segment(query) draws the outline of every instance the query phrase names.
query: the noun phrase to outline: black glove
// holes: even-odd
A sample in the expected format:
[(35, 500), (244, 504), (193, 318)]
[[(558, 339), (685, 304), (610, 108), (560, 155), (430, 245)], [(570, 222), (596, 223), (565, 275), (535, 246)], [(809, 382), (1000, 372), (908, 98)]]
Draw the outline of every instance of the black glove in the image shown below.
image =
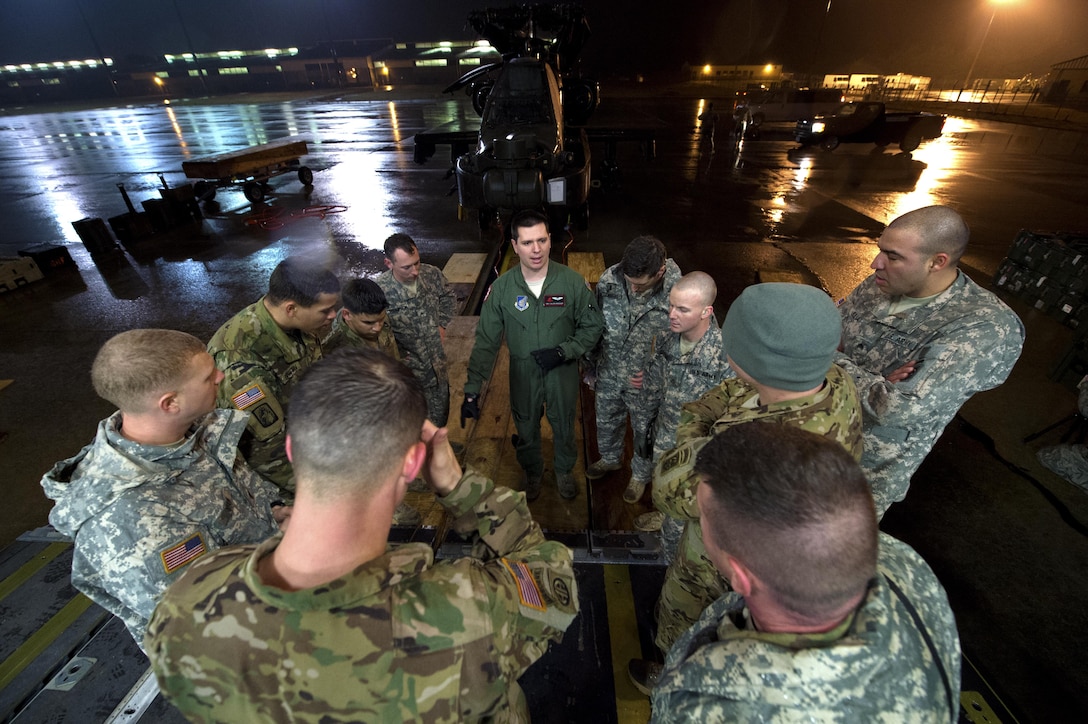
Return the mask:
[(461, 413), (460, 418), (461, 428), (465, 427), (466, 419), (471, 418), (477, 420), (480, 418), (480, 411), (478, 401), (478, 395), (470, 395), (466, 394), (461, 407)]
[(565, 355), (560, 347), (541, 349), (530, 352), (534, 359), (544, 372), (550, 371), (562, 363), (565, 359)]

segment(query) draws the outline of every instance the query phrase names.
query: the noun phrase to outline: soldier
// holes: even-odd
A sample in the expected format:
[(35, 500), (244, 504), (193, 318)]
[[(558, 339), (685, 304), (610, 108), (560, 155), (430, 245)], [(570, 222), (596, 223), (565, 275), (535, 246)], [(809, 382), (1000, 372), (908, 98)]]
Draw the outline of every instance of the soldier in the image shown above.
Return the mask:
[(975, 392), (996, 387), (1008, 377), (1023, 348), (1024, 328), (1020, 319), (992, 293), (979, 287), (956, 266), (968, 243), (969, 229), (957, 212), (945, 206), (929, 206), (904, 214), (890, 223), (878, 242), (880, 251), (870, 266), (875, 270), (839, 305), (843, 323), (843, 341), (836, 361), (854, 380), (863, 406), (865, 439), (862, 466), (872, 486), (878, 517), (907, 494), (910, 479), (950, 420)]
[(931, 569), (908, 545), (878, 532), (872, 498), (862, 471), (840, 444), (796, 427), (748, 423), (729, 427), (700, 450), (694, 469), (700, 481), (696, 493), (709, 558), (734, 589), (713, 603), (670, 650), (661, 680), (652, 693), (653, 722), (734, 721), (895, 721), (954, 722), (958, 720), (961, 655), (955, 621), (944, 590)]
[[(735, 376), (725, 359), (720, 330), (715, 320), (713, 304), (717, 295), (716, 283), (707, 273), (695, 271), (680, 278), (669, 294), (669, 331), (658, 334), (647, 383), (656, 413), (653, 435), (653, 462), (657, 461), (675, 446), (682, 405), (697, 399), (724, 380)], [(682, 523), (671, 517), (663, 528), (666, 516), (659, 510), (637, 516), (635, 527), (646, 531), (662, 530), (663, 548), (667, 563), (671, 561), (682, 530)]]
[(415, 242), (407, 234), (397, 233), (387, 238), (384, 244), (386, 270), (376, 280), (388, 299), (388, 313), (396, 340), (405, 362), (422, 383), (427, 398), (428, 416), (437, 427), (445, 426), (448, 420), (450, 400), (447, 359), (443, 344), (446, 328), (456, 313), (456, 299), (449, 282), (441, 270), (429, 264), (422, 264)]
[(241, 449), (248, 463), (259, 473), (279, 486), (286, 500), (293, 496), (294, 486), (291, 466), (284, 449), (286, 404), (292, 386), (304, 370), (322, 356), (318, 333), (335, 317), (340, 285), (332, 271), (298, 257), (289, 257), (280, 262), (270, 276), (268, 293), (223, 324), (208, 343), (208, 350), (225, 376), (218, 393), (217, 404), (223, 408), (232, 408), (250, 413), (247, 431), (241, 441)]
[[(378, 349), (397, 360), (401, 359), (391, 326), (387, 324), (387, 300), (381, 288), (373, 280), (361, 278), (349, 281), (342, 288), (342, 307), (333, 322), (332, 329), (322, 342), (323, 354), (328, 354), (342, 347)], [(415, 526), (422, 522), (422, 514), (406, 502), (401, 502), (395, 511), (393, 521), (397, 525)], [(425, 485), (419, 492), (426, 491)]]
[[(545, 538), (530, 514), (523, 494), (496, 485), (472, 469), (462, 472), (443, 430), (430, 423), (421, 385), (407, 367), (372, 349), (343, 349), (315, 365), (300, 381), (291, 400), (289, 444), (298, 482), (296, 503), (287, 532), (260, 545), (221, 551), (200, 562), (167, 593), (148, 626), (148, 652), (163, 692), (187, 717), (218, 721), (528, 721), (525, 698), (516, 680), (568, 627), (579, 610), (571, 550)], [(395, 506), (420, 469), (458, 532), (471, 538), (474, 556), (435, 561), (430, 545), (412, 542), (389, 550), (386, 533)]]
[(102, 346), (92, 366), (92, 381), (97, 394), (120, 408), (99, 424), (95, 440), (72, 458), (59, 462), (40, 481), (47, 496), (57, 502), (49, 515), (54, 528), (75, 540), (71, 581), (76, 588), (122, 620), (141, 648), (145, 626), (162, 592), (196, 559), (224, 545), (260, 542), (277, 531), (277, 518), (284, 519), (290, 510), (277, 500), (280, 491), (248, 468), (238, 451), (238, 442), (246, 427), (246, 413), (214, 408), (217, 388), (223, 376), (198, 338), (174, 330), (142, 329), (117, 334)]
[[(828, 295), (812, 287), (798, 284), (772, 283), (748, 286), (729, 309), (722, 330), (724, 352), (737, 378), (728, 379), (695, 402), (684, 405), (677, 433), (677, 447), (660, 460), (655, 471), (653, 494), (655, 506), (667, 515), (686, 521), (676, 556), (668, 568), (656, 610), (657, 632), (655, 641), (663, 654), (698, 618), (702, 611), (725, 592), (727, 585), (705, 554), (695, 492), (698, 480), (692, 470), (696, 453), (712, 436), (733, 425), (752, 420), (779, 425), (791, 425), (819, 433), (843, 445), (856, 459), (861, 457), (861, 413), (853, 383), (843, 371), (832, 363), (841, 334), (840, 319)], [(659, 664), (633, 659), (628, 672), (638, 688), (648, 694), (661, 669)]]
[(667, 258), (664, 243), (652, 236), (638, 236), (627, 245), (620, 263), (608, 268), (601, 276), (596, 288), (597, 299), (604, 321), (604, 331), (599, 345), (589, 357), (596, 370), (588, 375), (594, 381), (598, 452), (600, 457), (586, 468), (586, 479), (600, 479), (609, 472), (620, 468), (628, 416), (631, 424), (634, 450), (631, 460), (631, 476), (623, 495), (625, 502), (635, 503), (640, 499), (652, 476), (652, 427), (657, 399), (644, 389), (644, 376), (650, 365), (655, 337), (669, 327), (669, 294), (681, 273), (673, 260)]
[(328, 354), (343, 346), (359, 348), (367, 347), (379, 350), (398, 360), (402, 359), (388, 320), (386, 295), (373, 280), (358, 277), (343, 285), (341, 296), (343, 306), (334, 319), (331, 330), (322, 342), (323, 353)]
[(479, 391), (491, 373), (504, 333), (510, 356), (509, 375), (510, 402), (518, 437), (516, 455), (524, 474), (523, 487), (530, 502), (540, 494), (543, 474), (540, 422), (545, 410), (553, 432), (555, 470), (559, 495), (572, 500), (578, 493), (572, 470), (577, 460), (574, 425), (580, 378), (577, 360), (596, 345), (604, 323), (586, 279), (564, 265), (549, 260), (551, 240), (546, 216), (534, 209), (518, 212), (510, 221), (511, 243), (520, 263), (495, 280), (482, 307), (468, 369), (461, 415), (462, 427), (468, 417), (479, 419)]

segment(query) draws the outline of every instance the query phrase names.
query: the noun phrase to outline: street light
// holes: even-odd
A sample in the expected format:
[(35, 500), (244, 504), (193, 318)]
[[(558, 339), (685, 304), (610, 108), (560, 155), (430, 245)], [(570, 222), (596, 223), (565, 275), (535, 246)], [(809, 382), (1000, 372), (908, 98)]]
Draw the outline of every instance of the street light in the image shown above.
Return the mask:
[(956, 101), (958, 102), (963, 91), (969, 84), (977, 62), (984, 46), (998, 9), (999, 5), (1011, 1), (1009, 0), (990, 0), (994, 7), (977, 51), (971, 64), (964, 82), (957, 96)]

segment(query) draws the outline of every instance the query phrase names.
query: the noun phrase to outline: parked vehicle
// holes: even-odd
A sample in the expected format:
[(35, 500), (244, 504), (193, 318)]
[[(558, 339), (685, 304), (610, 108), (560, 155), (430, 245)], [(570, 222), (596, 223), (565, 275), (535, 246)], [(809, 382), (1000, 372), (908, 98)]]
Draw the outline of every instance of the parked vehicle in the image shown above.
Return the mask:
[(843, 102), (842, 91), (835, 89), (777, 89), (766, 91), (756, 91), (738, 100), (734, 116), (738, 120), (757, 127), (766, 122), (794, 121), (834, 112)]
[(922, 112), (887, 112), (884, 103), (876, 102), (844, 103), (835, 114), (797, 121), (795, 139), (804, 146), (817, 144), (825, 150), (832, 150), (842, 143), (873, 143), (882, 148), (894, 143), (905, 153), (913, 152), (923, 140), (940, 137), (946, 116)]

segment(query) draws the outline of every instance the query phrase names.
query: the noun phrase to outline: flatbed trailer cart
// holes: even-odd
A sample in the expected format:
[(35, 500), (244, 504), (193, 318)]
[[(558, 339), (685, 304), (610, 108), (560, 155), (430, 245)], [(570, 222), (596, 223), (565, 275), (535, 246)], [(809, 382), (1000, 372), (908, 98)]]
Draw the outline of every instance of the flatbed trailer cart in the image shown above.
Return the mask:
[(268, 179), (290, 172), (296, 172), (300, 182), (306, 186), (312, 185), (313, 173), (311, 169), (300, 164), (300, 158), (308, 153), (307, 142), (299, 140), (281, 140), (193, 160), (181, 163), (186, 178), (198, 179), (194, 185), (195, 196), (202, 200), (213, 200), (217, 189), (240, 184), (246, 199), (255, 203), (263, 199), (268, 187)]

